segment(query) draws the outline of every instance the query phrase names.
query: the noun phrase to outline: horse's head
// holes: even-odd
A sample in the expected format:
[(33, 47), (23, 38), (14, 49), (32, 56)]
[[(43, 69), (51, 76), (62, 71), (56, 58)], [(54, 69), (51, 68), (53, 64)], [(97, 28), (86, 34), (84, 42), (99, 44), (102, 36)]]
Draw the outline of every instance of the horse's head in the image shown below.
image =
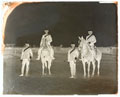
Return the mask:
[(82, 37), (84, 36), (80, 37), (79, 36), (80, 43), (79, 41), (79, 46), (78, 46), (81, 50), (83, 47), (83, 46), (87, 44), (86, 40)]
[[(80, 42), (78, 48), (82, 51), (80, 52), (84, 54), (82, 55), (84, 55), (91, 53), (91, 50), (87, 42), (88, 41), (84, 39), (83, 36), (78, 38), (80, 39)], [(89, 52), (90, 53), (88, 53), (88, 52)]]

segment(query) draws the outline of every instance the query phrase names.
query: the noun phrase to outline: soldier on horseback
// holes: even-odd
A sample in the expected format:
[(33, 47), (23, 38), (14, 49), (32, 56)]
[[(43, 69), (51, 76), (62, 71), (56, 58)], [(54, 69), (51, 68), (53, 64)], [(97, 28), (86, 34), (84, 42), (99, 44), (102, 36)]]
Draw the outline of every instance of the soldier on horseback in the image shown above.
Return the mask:
[(95, 45), (94, 45), (96, 42), (96, 38), (94, 34), (93, 36), (93, 31), (88, 31), (88, 35), (89, 34), (86, 38), (86, 40), (92, 50), (96, 49), (95, 48)]
[(92, 52), (93, 56), (97, 55), (96, 54), (96, 46), (94, 44), (97, 42), (96, 39), (95, 35), (93, 35), (93, 31), (88, 31), (88, 35), (89, 34), (86, 38), (86, 40)]
[(48, 50), (49, 48), (51, 59), (56, 59), (54, 57), (54, 53), (53, 49), (51, 45), (52, 39), (51, 35), (47, 32), (49, 32), (49, 30), (44, 30), (45, 34), (43, 35), (41, 39), (40, 46), (38, 53), (38, 57), (37, 60), (41, 59), (40, 58), (41, 52), (43, 48), (43, 47), (47, 46)]
[[(94, 34), (93, 36), (93, 31), (88, 31), (88, 36), (86, 36), (86, 42), (88, 43), (88, 47), (89, 46), (92, 53), (95, 58), (96, 52), (96, 46), (94, 45), (96, 42), (96, 38)], [(79, 39), (78, 43), (80, 43), (80, 39), (81, 41), (80, 37), (78, 37)], [(81, 60), (81, 59), (82, 58), (78, 59)], [(79, 49), (80, 49), (80, 48), (79, 47)]]
[(96, 38), (93, 34), (92, 36), (92, 31), (88, 31), (88, 35), (89, 34), (86, 38), (85, 40), (82, 35), (82, 37), (79, 37), (79, 41), (80, 41), (78, 48), (79, 47), (81, 55), (81, 59), (80, 59), (82, 62), (83, 63), (84, 77), (86, 77), (86, 62), (88, 66), (87, 68), (89, 69), (87, 69), (88, 71), (87, 70), (88, 76), (89, 78), (90, 76), (90, 66), (92, 62), (93, 67), (92, 76), (94, 76), (95, 70), (95, 66), (97, 62), (98, 73), (97, 71), (98, 77), (100, 73), (100, 71), (99, 73), (101, 59), (102, 57), (102, 52), (96, 47), (94, 45), (96, 42)]

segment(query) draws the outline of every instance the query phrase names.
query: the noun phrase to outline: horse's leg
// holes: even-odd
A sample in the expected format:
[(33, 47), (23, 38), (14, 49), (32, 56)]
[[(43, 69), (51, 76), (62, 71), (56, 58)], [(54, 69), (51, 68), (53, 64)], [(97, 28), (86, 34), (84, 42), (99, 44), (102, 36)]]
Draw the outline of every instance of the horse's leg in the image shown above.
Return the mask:
[(86, 62), (88, 63), (88, 79), (90, 76), (90, 62)]
[(92, 76), (93, 77), (95, 72), (95, 68), (96, 64), (95, 66), (95, 60), (93, 60), (92, 63), (93, 67)]
[(49, 60), (48, 63), (48, 72), (50, 76), (51, 74), (51, 69), (50, 71), (51, 67), (51, 60)]
[(86, 66), (84, 61), (82, 61), (83, 65), (84, 75), (85, 78), (86, 76)]
[(98, 71), (97, 74), (99, 77), (100, 73), (100, 61), (102, 60), (97, 60), (97, 67)]
[(45, 64), (46, 63), (42, 62), (42, 74), (44, 77), (44, 72)]
[(47, 70), (45, 73), (45, 67), (47, 69), (48, 68), (48, 64), (47, 60), (45, 60), (44, 65), (44, 74), (45, 76), (47, 74)]
[(98, 71), (97, 74), (99, 77), (100, 73), (100, 66), (102, 55), (102, 54), (98, 49), (98, 54), (96, 59), (97, 61), (97, 67)]

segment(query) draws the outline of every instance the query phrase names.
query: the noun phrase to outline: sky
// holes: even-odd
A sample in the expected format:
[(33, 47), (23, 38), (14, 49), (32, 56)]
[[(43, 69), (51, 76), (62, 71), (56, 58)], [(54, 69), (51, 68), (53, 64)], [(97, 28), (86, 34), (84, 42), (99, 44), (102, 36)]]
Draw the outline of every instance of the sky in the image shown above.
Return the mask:
[(96, 2), (53, 2), (55, 3), (49, 2), (40, 2), (42, 3), (23, 4), (14, 9), (14, 11), (9, 15), (6, 26), (5, 31), (5, 44), (16, 44), (16, 46), (22, 46), (27, 42), (31, 45), (39, 46), (40, 41), (45, 29), (49, 29), (49, 32), (52, 36), (53, 40), (52, 45), (54, 46), (58, 46), (62, 45), (66, 47), (70, 46), (71, 43), (76, 43), (74, 44), (78, 45), (78, 36), (82, 36), (85, 38), (88, 34), (88, 30), (92, 30), (94, 34), (96, 37), (97, 41), (95, 45), (104, 47), (109, 46), (116, 46), (117, 44), (117, 9), (115, 4), (100, 4)]

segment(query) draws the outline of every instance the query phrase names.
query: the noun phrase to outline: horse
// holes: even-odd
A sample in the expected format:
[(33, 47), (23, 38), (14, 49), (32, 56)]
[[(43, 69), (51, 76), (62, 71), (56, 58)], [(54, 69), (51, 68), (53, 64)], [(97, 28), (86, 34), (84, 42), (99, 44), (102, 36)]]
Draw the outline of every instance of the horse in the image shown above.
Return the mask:
[[(44, 44), (42, 46), (41, 55), (40, 55), (42, 66), (42, 74), (43, 76), (47, 74), (47, 73), (46, 73), (48, 71), (48, 75), (51, 75), (51, 69), (50, 71), (52, 63), (53, 60), (50, 55), (50, 51), (48, 46), (46, 42), (44, 42)], [(47, 71), (45, 72), (45, 68)], [(38, 52), (39, 52), (39, 51), (38, 50)]]
[(84, 73), (84, 77), (86, 77), (87, 76), (86, 71), (86, 62), (88, 65), (87, 71), (88, 73), (88, 79), (90, 76), (90, 66), (92, 62), (93, 69), (92, 73), (92, 77), (93, 77), (95, 73), (96, 61), (97, 63), (97, 74), (99, 77), (100, 73), (100, 64), (102, 57), (102, 52), (97, 48), (96, 48), (93, 50), (92, 51), (89, 45), (86, 40), (82, 37), (80, 37), (80, 42), (79, 47), (81, 51), (81, 58), (83, 66)]

